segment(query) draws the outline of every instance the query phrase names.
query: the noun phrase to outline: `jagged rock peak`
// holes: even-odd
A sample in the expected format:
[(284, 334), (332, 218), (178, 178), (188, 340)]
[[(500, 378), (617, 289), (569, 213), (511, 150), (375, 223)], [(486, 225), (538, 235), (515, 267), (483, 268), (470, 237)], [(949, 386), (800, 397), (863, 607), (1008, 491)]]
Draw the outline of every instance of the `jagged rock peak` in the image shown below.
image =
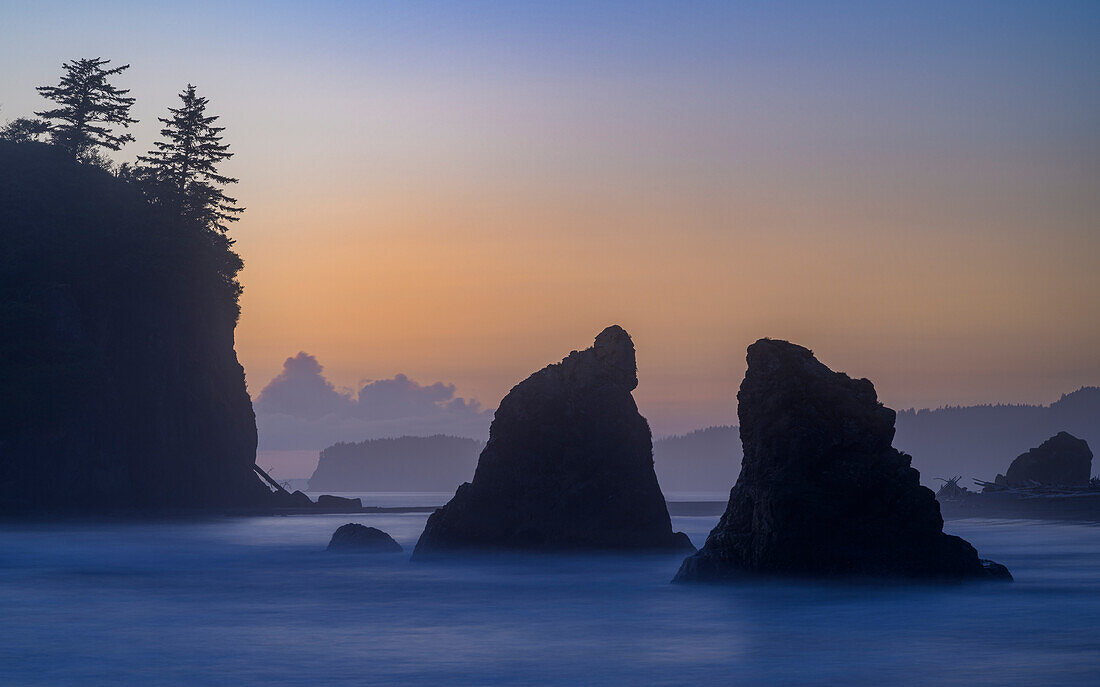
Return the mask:
[(970, 543), (942, 532), (943, 522), (933, 492), (919, 484), (919, 473), (910, 466), (910, 457), (892, 448), (895, 412), (879, 403), (872, 382), (835, 372), (816, 360), (810, 350), (782, 340), (761, 339), (748, 347), (748, 368), (738, 394), (738, 414), (745, 459), (726, 511), (700, 551), (684, 561), (675, 581), (726, 580), (747, 574), (906, 577), (949, 579), (1010, 577), (1002, 565), (980, 560)]
[(562, 375), (564, 381), (577, 388), (583, 388), (589, 385), (611, 383), (623, 387), (629, 392), (636, 388), (638, 384), (635, 351), (631, 336), (619, 325), (612, 325), (603, 330), (595, 339), (593, 346), (581, 351), (574, 351), (559, 363), (550, 365), (537, 374)]
[(414, 553), (414, 557), (460, 549), (647, 549), (673, 551), (694, 550), (685, 534), (672, 532), (667, 508), (653, 469), (651, 431), (630, 393), (638, 384), (633, 342), (622, 328), (614, 325), (599, 333), (592, 348), (573, 352), (561, 362), (549, 365), (515, 386), (500, 403), (491, 426), (489, 441), (480, 456), (473, 481), (460, 486), (451, 501), (431, 515)]
[(620, 373), (624, 384), (631, 390), (635, 389), (638, 385), (635, 348), (633, 342), (629, 334), (621, 326), (613, 325), (604, 329), (595, 339), (592, 349), (596, 359)]

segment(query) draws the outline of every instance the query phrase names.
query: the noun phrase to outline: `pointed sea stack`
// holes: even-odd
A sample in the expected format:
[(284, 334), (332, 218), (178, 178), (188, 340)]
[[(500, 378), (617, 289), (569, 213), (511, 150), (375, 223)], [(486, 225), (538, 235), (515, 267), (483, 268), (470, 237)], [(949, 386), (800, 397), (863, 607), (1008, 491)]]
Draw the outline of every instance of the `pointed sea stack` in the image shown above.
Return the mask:
[(895, 412), (879, 403), (872, 382), (834, 372), (815, 359), (810, 350), (784, 341), (763, 339), (748, 347), (748, 368), (738, 394), (740, 431), (744, 450), (742, 469), (723, 516), (701, 550), (684, 561), (674, 581), (720, 581), (750, 575), (889, 577), (949, 580), (1012, 577), (1002, 565), (979, 559), (974, 548), (961, 538), (944, 534), (942, 517), (932, 491), (919, 484), (919, 472), (910, 466), (910, 457), (892, 448)]
[(672, 531), (667, 508), (654, 471), (650, 429), (630, 394), (637, 385), (635, 350), (628, 333), (614, 325), (599, 333), (592, 348), (571, 354), (561, 362), (544, 368), (513, 388), (501, 402), (491, 426), (489, 442), (481, 453), (473, 481), (460, 486), (451, 501), (431, 515), (414, 551), (414, 558), (450, 551), (488, 549), (568, 550), (572, 549), (695, 550), (686, 535)]

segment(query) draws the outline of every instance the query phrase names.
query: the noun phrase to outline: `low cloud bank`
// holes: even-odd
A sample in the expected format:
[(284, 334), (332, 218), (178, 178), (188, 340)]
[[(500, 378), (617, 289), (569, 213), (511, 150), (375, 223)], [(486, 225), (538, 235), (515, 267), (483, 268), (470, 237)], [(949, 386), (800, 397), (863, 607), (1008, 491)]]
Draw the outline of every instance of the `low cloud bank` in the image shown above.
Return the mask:
[(323, 368), (313, 355), (301, 352), (285, 361), (282, 372), (264, 387), (254, 402), (259, 433), (259, 447), (263, 450), (318, 450), (337, 442), (406, 435), (417, 436), (443, 434), (486, 440), (493, 411), (481, 407), (478, 401), (456, 396), (456, 386), (439, 382), (423, 385), (401, 373), (392, 378), (365, 382), (356, 392), (339, 390), (323, 375)]

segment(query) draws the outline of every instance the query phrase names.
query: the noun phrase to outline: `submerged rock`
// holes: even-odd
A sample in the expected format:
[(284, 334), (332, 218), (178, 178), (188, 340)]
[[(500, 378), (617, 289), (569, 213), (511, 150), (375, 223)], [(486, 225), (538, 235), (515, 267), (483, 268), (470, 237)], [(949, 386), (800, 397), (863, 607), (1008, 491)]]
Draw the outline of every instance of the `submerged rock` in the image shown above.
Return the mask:
[(912, 577), (932, 579), (1011, 578), (1005, 567), (979, 559), (974, 548), (963, 539), (942, 533), (943, 523), (933, 492), (919, 484), (919, 472), (910, 466), (910, 457), (892, 448), (895, 412), (879, 403), (872, 382), (834, 372), (815, 359), (808, 349), (783, 341), (761, 339), (748, 348), (748, 369), (738, 394), (740, 430), (744, 451), (742, 469), (723, 516), (699, 552), (685, 560), (674, 581), (715, 581), (751, 574)]
[(1063, 431), (1013, 460), (1002, 481), (1000, 474), (997, 481), (1011, 487), (1029, 486), (1033, 483), (1045, 485), (1070, 486), (1089, 484), (1091, 476), (1091, 463), (1093, 454), (1085, 440), (1079, 439), (1068, 433)]
[(334, 533), (326, 550), (333, 551), (375, 553), (395, 553), (400, 552), (404, 549), (388, 534), (376, 528), (370, 527), (355, 523), (348, 523), (338, 528)]
[(628, 333), (614, 325), (597, 335), (594, 346), (541, 370), (513, 388), (501, 402), (491, 426), (489, 441), (482, 453), (472, 482), (461, 485), (449, 503), (431, 515), (413, 556), (463, 549), (619, 549), (694, 550), (685, 534), (672, 532), (668, 511), (654, 472), (650, 428), (638, 410), (631, 393), (637, 385), (635, 350)]

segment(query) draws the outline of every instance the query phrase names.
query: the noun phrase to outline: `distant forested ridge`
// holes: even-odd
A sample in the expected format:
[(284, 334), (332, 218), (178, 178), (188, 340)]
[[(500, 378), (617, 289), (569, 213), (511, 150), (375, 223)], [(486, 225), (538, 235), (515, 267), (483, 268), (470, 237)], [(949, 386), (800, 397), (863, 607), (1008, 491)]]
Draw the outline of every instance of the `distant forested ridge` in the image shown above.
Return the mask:
[[(913, 465), (921, 471), (922, 482), (931, 486), (937, 477), (964, 476), (963, 484), (968, 484), (973, 477), (991, 481), (997, 473), (1004, 473), (1013, 459), (1061, 431), (1065, 431), (1087, 441), (1095, 453), (1100, 445), (1100, 387), (1084, 387), (1062, 397), (1051, 405), (987, 405), (899, 411), (897, 418), (897, 431), (893, 445), (913, 456)], [(1094, 465), (1093, 475), (1100, 466)]]
[[(938, 486), (937, 477), (964, 476), (963, 484), (969, 485), (972, 478), (992, 480), (997, 473), (1004, 473), (1013, 459), (1061, 431), (1066, 431), (1087, 441), (1095, 453), (1100, 447), (1100, 387), (1084, 387), (1049, 405), (987, 405), (898, 411), (893, 446), (913, 456), (913, 466), (920, 471), (922, 484)], [(737, 427), (707, 427), (684, 435), (666, 437), (654, 441), (655, 468), (662, 488), (666, 493), (676, 491), (718, 491), (729, 489), (736, 480), (740, 467), (742, 449)], [(1093, 464), (1093, 474), (1100, 472), (1100, 465)]]
[(654, 440), (653, 446), (655, 469), (662, 489), (666, 496), (671, 492), (726, 492), (732, 487), (739, 473), (742, 456), (742, 449), (737, 426), (714, 426), (693, 431), (686, 434), (669, 436)]
[(0, 430), (0, 512), (214, 507), (255, 502), (268, 494), (252, 473), (256, 444), (255, 419), (233, 343), (240, 289), (236, 276), (242, 265), (227, 236), (153, 202), (137, 185), (94, 164), (83, 164), (61, 146), (42, 143), (0, 141)]
[[(472, 479), (484, 442), (446, 435), (424, 437), (407, 436), (337, 443), (321, 451), (317, 467), (309, 483), (309, 491), (451, 491)], [(737, 427), (717, 426), (655, 440), (653, 444), (655, 467), (662, 490), (666, 493), (680, 491), (727, 491), (736, 479), (740, 466), (741, 448)]]
[(355, 443), (338, 443), (323, 450), (320, 454), (318, 465), (309, 482), (309, 491), (452, 491), (462, 484), (472, 479), (483, 443), (472, 439), (443, 435), (424, 437), (405, 436), (394, 438), (373, 439)]

